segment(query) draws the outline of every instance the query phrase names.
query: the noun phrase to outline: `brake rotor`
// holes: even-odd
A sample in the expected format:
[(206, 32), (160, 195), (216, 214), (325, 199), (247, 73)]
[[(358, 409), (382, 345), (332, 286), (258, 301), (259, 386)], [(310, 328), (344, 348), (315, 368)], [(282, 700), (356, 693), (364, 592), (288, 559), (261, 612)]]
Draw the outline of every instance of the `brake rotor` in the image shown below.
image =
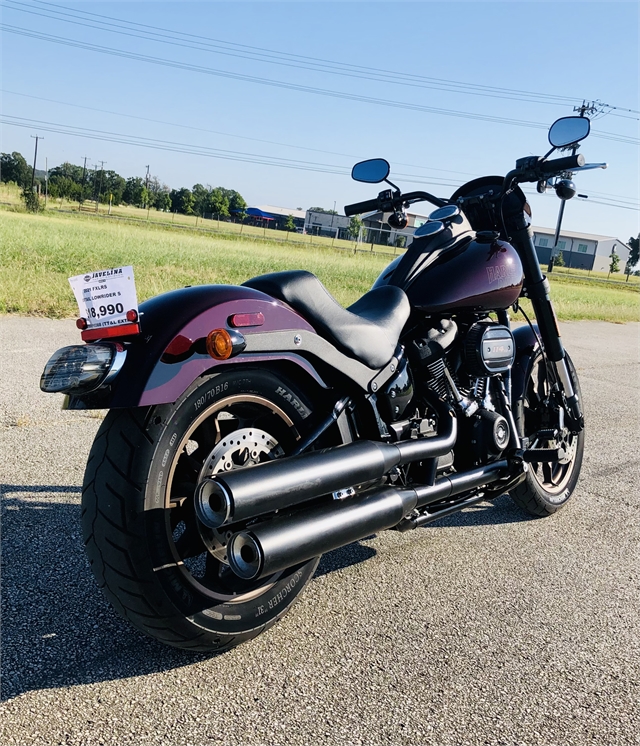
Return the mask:
[[(220, 440), (205, 460), (198, 476), (198, 481), (211, 476), (238, 468), (252, 466), (278, 458), (284, 455), (284, 451), (273, 436), (266, 432), (257, 428), (242, 428), (232, 432)], [(203, 541), (212, 555), (222, 562), (227, 563), (227, 543), (233, 532), (224, 529), (218, 530), (207, 527), (198, 521), (199, 532)]]

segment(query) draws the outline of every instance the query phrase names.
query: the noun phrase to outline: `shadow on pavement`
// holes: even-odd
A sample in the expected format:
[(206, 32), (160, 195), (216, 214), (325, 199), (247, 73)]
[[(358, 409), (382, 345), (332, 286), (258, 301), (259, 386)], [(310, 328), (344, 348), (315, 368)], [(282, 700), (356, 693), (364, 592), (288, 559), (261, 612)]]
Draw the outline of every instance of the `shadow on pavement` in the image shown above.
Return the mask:
[[(85, 557), (80, 523), (79, 486), (35, 486), (1, 485), (3, 510), (2, 681), (1, 699), (10, 699), (26, 691), (91, 683), (159, 672), (187, 665), (211, 656), (175, 650), (143, 636), (116, 614), (97, 587)], [(527, 519), (505, 495), (491, 504), (483, 504), (429, 525), (438, 528), (508, 523)], [(317, 577), (360, 563), (376, 555), (375, 550), (357, 542), (324, 555), (316, 573)], [(61, 495), (69, 495), (71, 502), (65, 502)]]
[(98, 589), (85, 557), (80, 522), (80, 504), (59, 502), (61, 493), (67, 493), (74, 501), (79, 497), (80, 487), (1, 485), (3, 509), (2, 677), (1, 700), (7, 700), (27, 691), (113, 680), (163, 671), (190, 664), (207, 656), (174, 650), (143, 636), (116, 614)]

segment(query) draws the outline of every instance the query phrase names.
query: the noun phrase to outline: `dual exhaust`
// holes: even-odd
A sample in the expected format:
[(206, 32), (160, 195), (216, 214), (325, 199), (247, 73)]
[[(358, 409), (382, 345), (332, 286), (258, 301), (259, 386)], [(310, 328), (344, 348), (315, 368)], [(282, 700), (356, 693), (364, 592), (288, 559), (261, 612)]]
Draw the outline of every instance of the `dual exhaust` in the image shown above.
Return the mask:
[[(227, 557), (233, 573), (244, 579), (254, 580), (270, 575), (383, 530), (398, 526), (413, 510), (498, 481), (509, 473), (509, 461), (501, 460), (469, 472), (440, 479), (431, 486), (424, 486), (414, 489), (397, 489), (389, 486), (359, 495), (344, 502), (325, 504), (296, 512), (292, 515), (278, 517), (235, 534), (229, 542)], [(415, 527), (420, 524), (409, 520), (399, 527), (403, 530)]]
[[(256, 580), (401, 523), (414, 509), (504, 477), (509, 464), (503, 461), (469, 472), (436, 481), (433, 485), (409, 489), (397, 489), (391, 486), (375, 487), (393, 467), (412, 462), (433, 459), (450, 452), (457, 439), (456, 417), (448, 405), (439, 401), (438, 406), (439, 435), (391, 444), (371, 441), (363, 441), (254, 466), (204, 479), (196, 489), (195, 506), (199, 521), (214, 529), (269, 513), (295, 508), (294, 512), (256, 524), (232, 535), (227, 548), (228, 561), (234, 573), (243, 579)], [(368, 486), (374, 487), (345, 500), (335, 500), (311, 507), (299, 508), (301, 504), (329, 494)]]
[(362, 441), (271, 462), (206, 478), (198, 484), (195, 503), (198, 518), (207, 526), (217, 529), (229, 524), (275, 511), (283, 510), (313, 499), (351, 487), (358, 487), (381, 480), (389, 471), (398, 465), (443, 456), (453, 448), (457, 435), (457, 422), (452, 409), (440, 401), (437, 407), (439, 430), (438, 436), (405, 441), (393, 444), (370, 441)]

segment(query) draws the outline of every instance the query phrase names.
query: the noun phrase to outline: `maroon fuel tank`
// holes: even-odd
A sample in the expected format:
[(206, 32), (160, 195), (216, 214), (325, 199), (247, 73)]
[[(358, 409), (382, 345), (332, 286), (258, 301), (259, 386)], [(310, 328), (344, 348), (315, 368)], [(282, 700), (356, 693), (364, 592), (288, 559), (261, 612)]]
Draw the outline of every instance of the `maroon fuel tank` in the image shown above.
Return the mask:
[(375, 286), (383, 284), (398, 284), (406, 292), (412, 307), (427, 313), (466, 311), (481, 312), (508, 308), (518, 299), (523, 285), (523, 268), (517, 251), (507, 242), (495, 239), (474, 238), (472, 233), (446, 244), (431, 248), (428, 240), (416, 239), (407, 252), (415, 252), (416, 258), (410, 272), (395, 273), (400, 261), (396, 260), (382, 273)]

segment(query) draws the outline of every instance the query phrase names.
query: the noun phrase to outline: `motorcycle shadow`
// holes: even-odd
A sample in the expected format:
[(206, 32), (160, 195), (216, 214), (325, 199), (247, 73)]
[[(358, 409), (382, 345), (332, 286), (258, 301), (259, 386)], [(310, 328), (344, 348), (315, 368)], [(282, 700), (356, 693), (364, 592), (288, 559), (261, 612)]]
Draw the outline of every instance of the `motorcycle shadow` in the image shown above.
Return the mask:
[[(172, 649), (143, 636), (117, 615), (98, 589), (85, 556), (80, 525), (79, 486), (25, 486), (5, 484), (0, 486), (2, 498), (3, 559), (1, 700), (7, 700), (27, 691), (94, 683), (171, 670), (211, 657)], [(526, 519), (506, 497), (448, 517), (428, 526), (434, 528), (509, 523)], [(375, 549), (357, 542), (325, 554), (314, 577), (322, 576), (365, 561), (376, 555)]]
[(97, 587), (85, 556), (80, 525), (80, 488), (75, 486), (25, 486), (0, 484), (2, 495), (3, 552), (1, 700), (8, 700), (28, 691), (94, 683), (160, 672), (182, 667), (211, 656), (174, 650), (143, 636), (116, 614)]
[[(513, 523), (531, 520), (531, 516), (525, 515), (506, 494), (499, 498), (467, 508), (465, 510), (437, 520), (422, 527), (424, 529), (442, 529), (447, 528), (496, 525)], [(315, 578), (350, 567), (373, 558), (377, 553), (373, 547), (356, 542), (324, 554), (313, 577)], [(375, 534), (361, 539), (361, 542), (375, 537)], [(411, 536), (409, 531), (405, 536)]]

